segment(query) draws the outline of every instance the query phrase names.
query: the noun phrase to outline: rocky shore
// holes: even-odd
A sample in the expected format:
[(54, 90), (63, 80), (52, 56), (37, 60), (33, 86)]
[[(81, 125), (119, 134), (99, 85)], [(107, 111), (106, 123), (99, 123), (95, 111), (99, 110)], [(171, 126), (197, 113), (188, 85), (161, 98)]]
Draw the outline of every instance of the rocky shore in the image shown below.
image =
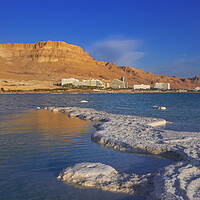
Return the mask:
[(113, 167), (98, 163), (81, 163), (68, 168), (59, 174), (58, 179), (63, 181), (81, 187), (93, 187), (108, 191), (121, 192), (140, 195), (147, 199), (152, 199), (187, 200), (185, 199), (195, 200), (200, 199), (200, 132), (179, 132), (159, 129), (155, 126), (163, 125), (167, 122), (163, 119), (113, 114), (86, 108), (69, 107), (65, 108), (61, 107), (57, 108), (53, 107), (49, 107), (45, 109), (55, 112), (67, 113), (69, 117), (77, 117), (84, 120), (96, 121), (96, 130), (92, 135), (92, 140), (104, 147), (120, 151), (140, 154), (160, 157), (169, 159), (174, 161), (173, 164), (155, 171), (149, 174), (140, 175), (134, 174), (119, 174)]

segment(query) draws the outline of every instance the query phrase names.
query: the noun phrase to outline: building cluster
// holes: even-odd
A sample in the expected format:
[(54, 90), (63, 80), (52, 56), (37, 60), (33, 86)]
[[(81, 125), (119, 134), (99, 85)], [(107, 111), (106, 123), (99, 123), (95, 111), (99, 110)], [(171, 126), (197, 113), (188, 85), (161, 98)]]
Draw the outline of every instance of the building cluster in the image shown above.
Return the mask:
[[(160, 83), (156, 82), (154, 86), (154, 89), (165, 90), (169, 90), (170, 88), (170, 83)], [(147, 85), (141, 84), (139, 85), (133, 85), (133, 90), (145, 90), (150, 89), (150, 85)]]
[[(61, 84), (62, 86), (66, 86), (71, 85), (77, 87), (84, 86), (97, 88), (102, 89), (108, 88), (119, 89), (124, 89), (128, 88), (128, 84), (125, 80), (125, 77), (120, 78), (122, 79), (106, 80), (91, 79), (79, 81), (78, 79), (72, 78), (61, 79)], [(170, 90), (170, 83), (159, 83), (157, 81), (152, 89), (150, 85), (147, 85), (143, 84), (133, 85), (133, 90), (147, 90), (151, 89), (164, 90)], [(193, 90), (196, 91), (200, 91), (200, 87), (197, 87)]]
[(119, 80), (120, 79), (115, 79), (112, 81), (102, 80), (94, 79), (82, 80), (82, 82), (77, 79), (73, 78), (61, 79), (61, 85), (63, 86), (72, 85), (77, 87), (78, 86), (85, 86), (94, 87), (103, 88), (107, 88), (111, 87), (112, 88), (119, 89), (128, 88), (128, 84), (125, 80), (125, 77), (123, 77)]

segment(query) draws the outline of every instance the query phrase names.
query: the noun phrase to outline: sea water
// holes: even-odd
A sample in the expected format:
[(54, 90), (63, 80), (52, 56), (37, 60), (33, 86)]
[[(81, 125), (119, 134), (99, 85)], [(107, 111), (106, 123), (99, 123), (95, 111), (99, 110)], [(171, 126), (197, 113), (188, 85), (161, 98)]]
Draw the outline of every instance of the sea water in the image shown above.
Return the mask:
[[(162, 128), (180, 131), (200, 131), (200, 109), (198, 105), (200, 101), (200, 94), (0, 94), (0, 199), (5, 200), (11, 199), (16, 200), (30, 199), (32, 200), (49, 199), (53, 200), (76, 199), (136, 199), (138, 200), (142, 198), (125, 194), (106, 192), (96, 189), (80, 189), (66, 184), (56, 179), (61, 170), (69, 166), (82, 162), (99, 162), (110, 165), (120, 172), (142, 174), (144, 174), (165, 166), (171, 163), (169, 160), (131, 154), (117, 152), (112, 150), (101, 148), (98, 144), (91, 142), (91, 135), (95, 130), (92, 122), (78, 119), (69, 119), (64, 113), (54, 113), (42, 110), (36, 110), (35, 107), (56, 106), (70, 106), (87, 107), (112, 113), (153, 117), (159, 117), (167, 120), (173, 122)], [(167, 107), (167, 111), (152, 109), (153, 105), (163, 106)], [(81, 103), (82, 100), (86, 100), (86, 103)]]

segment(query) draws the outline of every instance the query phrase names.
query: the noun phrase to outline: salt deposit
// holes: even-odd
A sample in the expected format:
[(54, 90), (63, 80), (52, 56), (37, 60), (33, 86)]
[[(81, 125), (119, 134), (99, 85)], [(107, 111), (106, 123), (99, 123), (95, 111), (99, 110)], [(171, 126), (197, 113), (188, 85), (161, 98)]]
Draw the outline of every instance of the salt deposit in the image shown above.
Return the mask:
[(166, 107), (162, 106), (152, 106), (152, 108), (160, 110), (166, 110)]
[(85, 100), (82, 100), (81, 103), (87, 103), (89, 101)]
[[(57, 178), (57, 179), (61, 180), (70, 184), (78, 185), (78, 186), (83, 188), (86, 187), (93, 187), (101, 189), (107, 191), (117, 192), (130, 193), (130, 194), (143, 190), (140, 188), (146, 184), (148, 179), (147, 180), (148, 175), (140, 176), (134, 174), (130, 175), (126, 174), (119, 174), (115, 169), (110, 166), (100, 163), (79, 163), (62, 171)], [(135, 186), (135, 191), (134, 189)]]
[[(148, 199), (170, 199), (168, 200), (178, 199), (182, 200), (184, 199), (195, 200), (200, 199), (200, 132), (179, 132), (159, 129), (155, 126), (167, 123), (164, 119), (152, 118), (114, 114), (110, 114), (101, 111), (97, 111), (93, 109), (72, 107), (62, 108), (57, 108), (51, 107), (45, 109), (60, 112), (67, 113), (69, 117), (77, 117), (81, 119), (88, 119), (97, 122), (95, 126), (97, 131), (92, 134), (92, 140), (101, 145), (102, 146), (124, 152), (128, 152), (140, 154), (148, 154), (154, 156), (158, 156), (170, 159), (174, 161), (174, 163), (168, 166), (151, 173), (152, 174), (145, 174), (142, 176), (122, 174), (117, 173), (114, 175), (106, 175), (108, 179), (105, 187), (99, 183), (103, 180), (98, 180), (100, 174), (92, 172), (93, 179), (90, 179), (89, 184), (84, 185), (86, 187), (94, 187), (106, 190), (130, 193), (138, 193)], [(82, 179), (79, 181), (73, 178), (68, 178), (61, 180), (66, 181), (83, 186)], [(91, 171), (86, 169), (86, 174), (91, 175)], [(68, 167), (67, 172), (70, 171)], [(107, 167), (105, 167), (107, 173)]]

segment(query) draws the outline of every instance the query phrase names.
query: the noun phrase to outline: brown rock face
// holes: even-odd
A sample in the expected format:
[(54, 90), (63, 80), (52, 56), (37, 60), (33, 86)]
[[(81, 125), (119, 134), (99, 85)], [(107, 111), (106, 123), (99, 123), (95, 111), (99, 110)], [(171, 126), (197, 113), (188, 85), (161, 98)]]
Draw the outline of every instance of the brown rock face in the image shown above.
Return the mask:
[(35, 44), (19, 44), (15, 43), (11, 44), (1, 44), (0, 49), (0, 56), (4, 58), (10, 60), (17, 57), (22, 58), (27, 58), (32, 61), (36, 60), (39, 62), (56, 62), (65, 61), (70, 57), (77, 57), (80, 55), (89, 55), (85, 52), (83, 52), (82, 48), (77, 46), (68, 44), (63, 42), (58, 41), (60, 42), (46, 41), (48, 42), (39, 42)]
[(43, 42), (39, 42), (35, 44), (24, 44), (14, 43), (0, 44), (0, 80), (25, 81), (29, 81), (33, 80), (40, 81), (52, 81), (57, 82), (62, 78), (74, 77), (79, 79), (96, 78), (101, 79), (101, 78), (110, 80), (124, 76), (129, 83), (129, 87), (133, 84), (147, 84), (154, 85), (155, 82), (167, 82), (171, 83), (171, 87), (174, 88), (193, 89), (195, 87), (200, 85), (200, 78), (198, 77), (186, 79), (175, 77), (155, 75), (151, 73), (146, 73), (142, 70), (124, 66), (120, 67), (113, 63), (99, 62), (89, 56), (87, 52), (84, 52), (82, 48), (77, 46), (58, 41), (47, 41)]

